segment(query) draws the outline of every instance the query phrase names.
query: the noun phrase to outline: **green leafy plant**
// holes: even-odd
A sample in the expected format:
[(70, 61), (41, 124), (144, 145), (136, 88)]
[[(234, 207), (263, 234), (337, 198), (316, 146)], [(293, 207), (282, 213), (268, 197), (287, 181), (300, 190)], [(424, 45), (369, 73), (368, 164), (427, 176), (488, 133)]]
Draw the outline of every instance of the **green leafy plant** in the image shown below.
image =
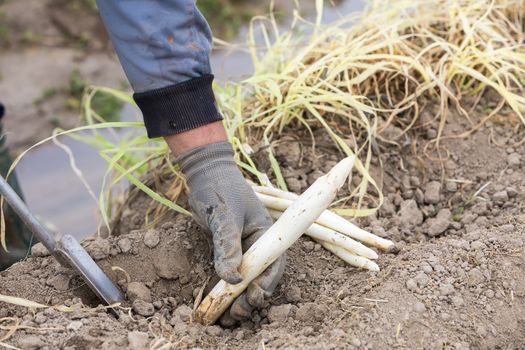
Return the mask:
[(240, 27), (252, 18), (255, 12), (261, 12), (268, 4), (261, 4), (255, 5), (252, 3), (247, 4), (242, 1), (230, 0), (199, 0), (197, 3), (198, 8), (209, 21), (216, 35), (227, 39), (232, 38), (237, 34)]

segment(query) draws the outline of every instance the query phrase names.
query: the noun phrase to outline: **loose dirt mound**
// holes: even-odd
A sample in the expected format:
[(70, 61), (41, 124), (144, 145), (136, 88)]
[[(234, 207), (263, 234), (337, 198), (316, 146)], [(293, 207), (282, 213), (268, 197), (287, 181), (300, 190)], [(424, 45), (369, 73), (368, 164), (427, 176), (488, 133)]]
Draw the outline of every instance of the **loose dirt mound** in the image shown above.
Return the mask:
[[(116, 236), (85, 241), (88, 251), (128, 294), (131, 313), (121, 309), (118, 319), (101, 307), (89, 308), (97, 302), (78, 278), (48, 257), (35, 256), (0, 274), (0, 294), (14, 295), (49, 304), (65, 304), (75, 308), (71, 313), (52, 310), (36, 311), (2, 304), (1, 317), (19, 317), (22, 327), (7, 341), (21, 348), (116, 349), (127, 348), (138, 349), (171, 344), (172, 348), (254, 348), (449, 349), (521, 349), (525, 347), (525, 211), (524, 146), (500, 148), (491, 143), (491, 136), (512, 144), (517, 137), (496, 126), (481, 129), (469, 138), (443, 142), (451, 154), (441, 174), (440, 163), (430, 169), (422, 155), (411, 151), (417, 139), (406, 136), (398, 147), (381, 146), (385, 203), (378, 215), (361, 221), (360, 225), (379, 235), (390, 237), (399, 242), (400, 252), (396, 254), (381, 254), (378, 262), (382, 269), (378, 274), (350, 268), (309, 239), (303, 238), (291, 248), (285, 275), (275, 294), (264, 309), (254, 312), (251, 319), (232, 329), (223, 329), (218, 326), (205, 327), (192, 322), (191, 314), (194, 302), (203, 287), (214, 283), (210, 240), (189, 219), (169, 213), (163, 216), (145, 215), (151, 212), (150, 200), (139, 194), (132, 195), (120, 217)], [(284, 140), (279, 147), (278, 158), (284, 164), (283, 173), (292, 190), (300, 191), (339, 157), (337, 150), (320, 138), (316, 157), (309, 152), (308, 139), (299, 135)], [(143, 229), (156, 218), (155, 229)], [(464, 126), (453, 124), (446, 128), (453, 131)], [(380, 177), (377, 163), (373, 173)]]

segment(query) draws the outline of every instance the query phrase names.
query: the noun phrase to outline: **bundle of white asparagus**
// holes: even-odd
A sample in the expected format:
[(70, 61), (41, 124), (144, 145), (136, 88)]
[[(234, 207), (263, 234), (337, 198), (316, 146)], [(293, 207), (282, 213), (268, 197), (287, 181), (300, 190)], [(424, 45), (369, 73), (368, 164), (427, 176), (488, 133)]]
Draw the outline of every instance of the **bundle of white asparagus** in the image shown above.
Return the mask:
[(346, 236), (351, 236), (364, 242), (369, 245), (387, 250), (393, 243), (362, 230), (340, 217), (331, 212), (324, 210), (333, 202), (337, 191), (346, 181), (351, 172), (354, 162), (354, 157), (348, 157), (339, 162), (325, 175), (316, 180), (303, 194), (299, 196), (286, 192), (264, 187), (258, 187), (257, 192), (261, 199), (277, 219), (273, 226), (247, 250), (243, 256), (239, 270), (244, 280), (234, 286), (222, 280), (218, 283), (200, 304), (195, 313), (196, 320), (206, 325), (213, 324), (227, 309), (235, 299), (246, 289), (248, 285), (282, 254), (305, 232), (315, 238), (326, 248), (346, 261), (361, 266), (379, 268), (370, 259), (378, 258), (376, 253), (362, 244), (351, 239)]
[[(305, 231), (305, 234), (311, 237), (322, 246), (349, 264), (356, 267), (363, 268), (373, 271), (379, 271), (378, 265), (372, 261), (378, 258), (378, 254), (367, 246), (374, 247), (387, 251), (395, 244), (391, 241), (377, 236), (358, 227), (337, 214), (328, 210), (324, 210), (317, 220)], [(273, 218), (277, 220), (280, 216), (299, 196), (293, 193), (270, 187), (253, 185), (256, 194), (261, 201), (266, 207)]]

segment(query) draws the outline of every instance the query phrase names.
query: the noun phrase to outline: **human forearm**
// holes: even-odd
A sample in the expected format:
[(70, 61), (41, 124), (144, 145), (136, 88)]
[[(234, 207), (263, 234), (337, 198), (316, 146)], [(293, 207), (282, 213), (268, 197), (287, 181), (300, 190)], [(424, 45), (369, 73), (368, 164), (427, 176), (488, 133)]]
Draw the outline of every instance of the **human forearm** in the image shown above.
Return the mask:
[(209, 60), (212, 43), (211, 31), (206, 21), (195, 5), (195, 0), (97, 0), (100, 13), (117, 53), (122, 66), (135, 93), (134, 98), (142, 112), (148, 135), (154, 137), (166, 136), (185, 132), (222, 119), (217, 109), (211, 85), (213, 80)]
[(226, 132), (221, 122), (219, 121), (202, 126), (182, 133), (166, 136), (165, 139), (168, 145), (176, 157), (186, 152), (199, 147), (211, 144), (227, 141), (227, 137)]
[[(243, 245), (250, 246), (271, 225), (272, 220), (245, 180), (235, 161), (235, 155), (221, 121), (212, 89), (212, 77), (209, 62), (209, 55), (211, 48), (211, 33), (207, 24), (195, 5), (195, 0), (97, 0), (100, 12), (126, 74), (135, 92), (134, 98), (142, 112), (149, 137), (164, 137), (186, 177), (189, 190), (188, 201), (194, 217), (213, 236), (215, 268), (219, 276), (230, 283), (235, 283), (243, 279), (238, 270), (241, 259)], [(284, 256), (268, 268), (232, 306), (225, 316), (228, 322), (249, 317), (254, 307), (261, 307), (265, 297), (272, 293), (282, 275), (284, 264)]]

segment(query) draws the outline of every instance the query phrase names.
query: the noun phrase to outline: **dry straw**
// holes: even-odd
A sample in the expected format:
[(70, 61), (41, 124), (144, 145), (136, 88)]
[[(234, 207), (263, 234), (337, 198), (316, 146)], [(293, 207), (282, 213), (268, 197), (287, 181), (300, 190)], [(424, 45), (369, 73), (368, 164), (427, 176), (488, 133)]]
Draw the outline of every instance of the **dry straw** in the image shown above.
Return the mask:
[[(472, 119), (461, 102), (464, 95), (481, 96), (488, 90), (493, 90), (525, 125), (523, 114), (525, 103), (523, 95), (525, 64), (524, 28), (525, 2), (518, 0), (503, 0), (497, 1), (380, 0), (372, 2), (363, 16), (353, 21), (350, 17), (328, 26), (316, 26), (311, 36), (301, 39), (293, 32), (280, 33), (273, 19), (257, 19), (252, 22), (250, 44), (256, 74), (236, 87), (236, 100), (221, 100), (224, 109), (230, 120), (230, 127), (239, 138), (238, 144), (258, 142), (266, 143), (272, 161), (271, 143), (287, 126), (301, 124), (307, 129), (322, 127), (346, 155), (358, 154), (363, 162), (357, 166), (364, 176), (357, 197), (358, 204), (363, 203), (369, 181), (377, 187), (367, 175), (374, 143), (378, 139), (384, 139), (383, 132), (393, 125), (401, 129), (398, 138), (412, 128), (420, 117), (421, 104), (430, 101), (440, 106), (434, 118), (439, 121), (438, 136), (427, 145), (426, 151), (441, 153), (440, 142), (451, 103), (476, 129), (480, 122)], [(254, 28), (262, 23), (263, 38), (268, 38), (263, 49), (256, 50)], [(339, 212), (349, 216), (359, 216), (371, 214), (359, 205), (357, 210), (345, 209)], [(286, 188), (279, 170), (274, 170), (280, 188)], [(356, 140), (356, 146), (351, 150), (347, 145), (348, 138)], [(376, 203), (382, 203), (379, 194)]]

